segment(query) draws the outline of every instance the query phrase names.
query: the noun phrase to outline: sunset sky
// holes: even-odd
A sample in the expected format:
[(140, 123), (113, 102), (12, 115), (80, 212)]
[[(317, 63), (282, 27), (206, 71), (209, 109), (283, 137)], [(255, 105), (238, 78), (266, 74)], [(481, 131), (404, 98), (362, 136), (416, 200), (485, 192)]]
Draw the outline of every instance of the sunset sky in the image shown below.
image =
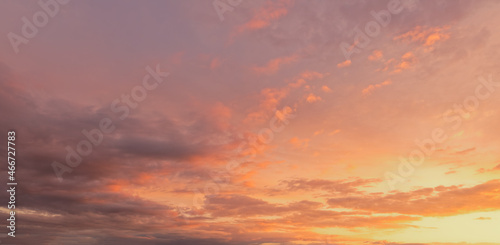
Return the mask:
[[(16, 238), (6, 237), (7, 227), (0, 237), (1, 244), (95, 244), (236, 245), (353, 244), (374, 245), (426, 244), (487, 245), (500, 244), (500, 1), (410, 0), (351, 1), (347, 0), (288, 0), (70, 1), (54, 0), (24, 1), (4, 0), (0, 2), (0, 105), (1, 149), (7, 149), (7, 131), (16, 130), (17, 176)], [(8, 192), (0, 194), (2, 224), (6, 225)], [(8, 175), (6, 161), (0, 171), (3, 186)]]

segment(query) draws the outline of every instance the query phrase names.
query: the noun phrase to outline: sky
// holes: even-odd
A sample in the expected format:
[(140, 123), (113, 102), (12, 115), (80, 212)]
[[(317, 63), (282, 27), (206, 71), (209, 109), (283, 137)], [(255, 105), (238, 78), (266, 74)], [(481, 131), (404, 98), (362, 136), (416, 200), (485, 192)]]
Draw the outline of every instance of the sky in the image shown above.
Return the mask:
[[(31, 1), (0, 0), (0, 126), (3, 135), (12, 130), (16, 133), (16, 237), (7, 237), (7, 227), (0, 237), (1, 244), (92, 244), (299, 245), (353, 244), (376, 245), (429, 244), (450, 245), (500, 245), (500, 76), (498, 68), (500, 61), (500, 1), (411, 0), (365, 1), (290, 0), (78, 1), (49, 0)], [(0, 216), (7, 226), (9, 192), (0, 193)], [(8, 182), (7, 162), (0, 168), (2, 183)], [(0, 148), (7, 149), (7, 139), (2, 139)]]

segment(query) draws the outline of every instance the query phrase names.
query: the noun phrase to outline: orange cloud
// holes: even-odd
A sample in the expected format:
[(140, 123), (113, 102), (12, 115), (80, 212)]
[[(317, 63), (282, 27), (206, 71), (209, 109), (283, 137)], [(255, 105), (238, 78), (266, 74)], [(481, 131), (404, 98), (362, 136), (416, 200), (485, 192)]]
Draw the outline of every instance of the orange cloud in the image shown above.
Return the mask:
[[(410, 51), (402, 55), (400, 62), (394, 65), (393, 70), (391, 73), (391, 74), (398, 73), (402, 71), (410, 68), (411, 66), (412, 65), (416, 63), (416, 59), (413, 53), (413, 52)], [(395, 61), (393, 58), (390, 63), (394, 63)], [(389, 68), (387, 67), (388, 68), (384, 70), (386, 70)]]
[(351, 60), (347, 60), (343, 62), (337, 64), (337, 67), (340, 68), (347, 67), (351, 65)]
[(332, 91), (328, 86), (324, 85), (321, 87), (321, 90), (328, 93)]
[(337, 129), (329, 133), (330, 136), (334, 135), (340, 132), (342, 130)]
[(312, 71), (304, 71), (306, 72), (302, 72), (294, 83), (289, 83), (289, 86), (293, 88), (297, 88), (302, 86), (302, 85), (306, 84), (307, 80), (311, 80), (323, 78), (323, 77), (329, 73), (323, 74), (318, 72)]
[(467, 154), (476, 150), (476, 147), (473, 147), (459, 151), (455, 152), (455, 154), (462, 155), (463, 155)]
[(289, 83), (289, 86), (293, 88), (297, 88), (300, 87), (306, 83), (306, 80), (305, 80), (301, 78), (300, 78), (294, 83)]
[(281, 99), (282, 99), (288, 94), (287, 90), (281, 89), (266, 88), (261, 91), (261, 93), (265, 98), (262, 104), (263, 106), (267, 108), (275, 108)]
[(269, 111), (276, 110), (277, 106), (278, 106), (279, 102), (287, 96), (289, 92), (289, 88), (266, 88), (261, 90), (261, 94), (262, 98), (259, 106), (259, 110), (251, 113), (247, 115), (245, 121), (258, 121), (262, 120), (268, 116)]
[[(280, 103), (294, 88), (298, 88), (304, 85), (308, 88), (306, 79), (310, 80), (322, 78), (329, 73), (323, 74), (318, 72), (310, 71), (306, 71), (299, 74), (297, 78), (295, 76), (296, 82), (288, 83), (288, 86), (280, 88), (266, 88), (261, 90), (261, 96), (262, 98), (258, 110), (250, 113), (246, 116), (245, 122), (254, 121), (261, 121), (269, 116), (270, 111), (275, 111)], [(321, 98), (316, 96), (309, 99), (311, 103), (318, 100), (321, 100)], [(291, 107), (284, 107), (288, 110), (293, 111)]]
[(288, 142), (291, 144), (296, 148), (307, 148), (308, 144), (310, 140), (311, 139), (299, 139), (298, 137), (294, 137)]
[(365, 95), (371, 94), (373, 91), (374, 90), (381, 87), (389, 85), (392, 83), (390, 80), (387, 80), (383, 82), (382, 83), (369, 85), (369, 86), (362, 90), (362, 94)]
[(314, 136), (316, 136), (324, 133), (324, 130), (318, 130), (314, 132)]
[(318, 72), (312, 71), (306, 71), (300, 74), (301, 79), (302, 78), (311, 80), (314, 79), (322, 78), (326, 75), (329, 75), (327, 74), (323, 74)]
[(254, 67), (253, 69), (256, 73), (265, 74), (270, 74), (274, 73), (279, 70), (280, 67), (285, 64), (289, 64), (296, 61), (299, 58), (295, 55), (291, 55), (293, 56), (282, 57), (276, 58), (269, 61), (265, 66), (259, 67)]
[(394, 37), (394, 40), (400, 40), (408, 42), (412, 42), (419, 43), (425, 47), (429, 47), (433, 45), (437, 42), (441, 40), (442, 41), (449, 39), (450, 34), (446, 32), (450, 27), (449, 26), (437, 27), (428, 27), (416, 26), (414, 29), (398, 36)]
[[(242, 195), (234, 194), (229, 195), (215, 195), (207, 197), (204, 208), (214, 217), (224, 217), (247, 218), (251, 217), (254, 219), (247, 219), (245, 223), (241, 223), (242, 226), (248, 226), (249, 229), (245, 228), (245, 232), (258, 230), (256, 231), (290, 230), (289, 226), (300, 227), (368, 227), (385, 228), (408, 227), (405, 223), (421, 219), (418, 217), (413, 217), (404, 215), (394, 216), (372, 216), (367, 212), (353, 212), (326, 210), (322, 209), (323, 203), (305, 200), (297, 201), (285, 204), (271, 203), (264, 200)], [(259, 219), (263, 216), (279, 216), (279, 218), (273, 219)], [(295, 234), (300, 230), (293, 229)], [(300, 240), (303, 240), (303, 235)]]
[(377, 70), (378, 71), (388, 71), (390, 70), (389, 74), (393, 74), (402, 72), (402, 71), (410, 68), (417, 62), (417, 58), (415, 56), (413, 52), (410, 51), (403, 54), (400, 59), (392, 58), (384, 62), (385, 67)]
[(491, 220), (491, 217), (479, 217), (477, 218), (475, 219), (477, 220)]
[(379, 60), (383, 58), (383, 54), (381, 50), (374, 50), (370, 56), (368, 58), (369, 60), (374, 61)]
[(355, 179), (328, 180), (322, 179), (299, 179), (285, 180), (281, 181), (280, 185), (285, 185), (285, 189), (287, 192), (298, 191), (304, 191), (308, 192), (319, 191), (325, 191), (332, 194), (356, 194), (354, 193), (362, 194), (363, 192), (359, 190), (359, 188), (366, 187), (370, 186), (372, 184), (381, 182), (383, 180), (374, 178), (370, 179), (353, 178)]
[(499, 164), (494, 167), (490, 169), (481, 168), (476, 171), (479, 173), (483, 173), (487, 172), (496, 171), (500, 170), (500, 164)]
[(246, 23), (242, 25), (238, 28), (238, 33), (240, 33), (249, 30), (249, 31), (261, 29), (266, 27), (270, 25), (273, 20), (276, 20), (284, 16), (288, 13), (288, 9), (294, 4), (291, 0), (281, 0), (279, 1), (270, 1), (266, 2), (265, 6), (259, 9), (254, 15), (251, 20)]
[(216, 127), (220, 129), (228, 129), (230, 126), (229, 118), (230, 119), (232, 115), (231, 109), (220, 102), (217, 102), (210, 110), (210, 117)]
[(348, 197), (333, 198), (328, 200), (328, 204), (333, 208), (337, 207), (352, 208), (358, 210), (371, 211), (381, 213), (393, 213), (439, 217), (478, 212), (483, 212), (497, 210), (500, 208), (500, 203), (497, 198), (500, 193), (500, 180), (493, 180), (468, 188), (460, 188), (456, 186), (452, 186), (452, 188), (441, 187), (420, 189), (408, 192), (399, 192), (392, 194), (385, 195), (379, 194), (374, 194), (366, 196)]
[(402, 56), (403, 61), (404, 60), (412, 59), (414, 56), (414, 55), (411, 51), (406, 53)]
[(311, 93), (311, 94), (308, 95), (306, 99), (307, 102), (312, 103), (323, 100), (321, 98), (321, 97), (315, 95)]

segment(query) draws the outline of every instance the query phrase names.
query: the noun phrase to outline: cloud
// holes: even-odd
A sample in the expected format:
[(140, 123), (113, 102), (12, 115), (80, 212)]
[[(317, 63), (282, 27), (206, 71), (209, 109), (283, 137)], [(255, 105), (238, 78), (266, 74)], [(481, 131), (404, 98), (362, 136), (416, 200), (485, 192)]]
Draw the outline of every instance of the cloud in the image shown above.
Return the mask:
[(482, 173), (496, 171), (500, 170), (500, 164), (499, 164), (494, 167), (490, 169), (481, 168), (477, 170), (478, 173)]
[(324, 133), (324, 132), (323, 128), (322, 130), (318, 130), (314, 132), (314, 136), (320, 135)]
[[(440, 217), (477, 212), (492, 211), (500, 208), (500, 203), (496, 200), (496, 196), (500, 193), (500, 180), (492, 180), (472, 187), (466, 188), (452, 187), (451, 189), (443, 187), (437, 188), (427, 188), (419, 189), (414, 191), (383, 195), (374, 195), (364, 196), (331, 198), (326, 202), (332, 207), (340, 207), (382, 213), (393, 213)], [(461, 200), (459, 203), (455, 200)]]
[(370, 186), (372, 184), (381, 182), (381, 179), (346, 179), (336, 180), (314, 179), (293, 179), (289, 180), (283, 180), (279, 183), (284, 186), (284, 189), (288, 192), (304, 191), (306, 192), (323, 191), (327, 192), (331, 194), (341, 194), (343, 195), (348, 194), (363, 193), (358, 188)]
[[(453, 100), (449, 80), (465, 86), (460, 79), (473, 71), (495, 69), (496, 53), (488, 49), (496, 42), (495, 30), (493, 8), (476, 8), (474, 2), (419, 1), (417, 11), (393, 15), (390, 25), (382, 31), (383, 35), (371, 39), (371, 47), (362, 52), (358, 69), (338, 69), (339, 42), (353, 40), (352, 27), (375, 21), (371, 12), (386, 9), (387, 1), (242, 1), (219, 23), (210, 4), (191, 4), (187, 1), (160, 1), (138, 4), (128, 1), (118, 5), (85, 2), (77, 13), (69, 5), (64, 9), (64, 23), (51, 25), (50, 35), (30, 40), (29, 52), (15, 57), (7, 52), (1, 57), (12, 69), (0, 62), (0, 128), (15, 128), (18, 134), (19, 190), (19, 234), (15, 244), (194, 244), (198, 245), (324, 244), (327, 232), (351, 235), (331, 235), (334, 244), (398, 244), (371, 240), (376, 235), (410, 234), (407, 239), (427, 237), (426, 228), (400, 230), (414, 226), (425, 215), (497, 210), (498, 188), (487, 185), (466, 188), (457, 184), (490, 177), (494, 174), (462, 176), (449, 175), (429, 181), (412, 178), (412, 191), (397, 193), (369, 193), (385, 190), (381, 181), (372, 179), (385, 169), (383, 162), (391, 153), (404, 152), (402, 140), (414, 122), (433, 122), (419, 111), (434, 115), (432, 107)], [(110, 111), (109, 103), (138, 84), (144, 64), (167, 63), (172, 75), (123, 121)], [(71, 173), (65, 174), (63, 184), (59, 183), (51, 166), (52, 161), (64, 162), (66, 145), (74, 147), (83, 139), (82, 129), (95, 129), (103, 117), (111, 117), (118, 127)], [(397, 96), (359, 100), (360, 81), (382, 82), (393, 76), (404, 81)], [(298, 115), (282, 133), (275, 132), (273, 143), (262, 149), (252, 144), (260, 129), (270, 128), (269, 120), (274, 116), (282, 119), (291, 114)], [(452, 23), (456, 28), (426, 34), (424, 38), (412, 40), (410, 36), (396, 40), (386, 39), (413, 30), (414, 24), (443, 27)], [(3, 1), (2, 24), (20, 20), (18, 14), (29, 8), (29, 4), (11, 4)], [(395, 72), (419, 68), (416, 75), (427, 72), (414, 65), (417, 60), (441, 72), (430, 80)], [(460, 52), (483, 61), (469, 67), (458, 62), (451, 66), (442, 57), (451, 57)], [(500, 169), (488, 154), (495, 151), (496, 144), (488, 141), (484, 159), (492, 164), (489, 168)], [(227, 163), (241, 161), (237, 172), (225, 173)], [(376, 64), (384, 65), (389, 60), (387, 73), (371, 73)], [(222, 172), (227, 182), (214, 184), (214, 172)], [(431, 185), (435, 181), (457, 185), (422, 188), (414, 185)], [(332, 207), (327, 200), (350, 197), (350, 201), (336, 200), (343, 205)], [(422, 50), (447, 44), (422, 58)], [(243, 36), (229, 45), (226, 41), (232, 33)], [(356, 176), (361, 173), (363, 178), (327, 179), (332, 176)], [(466, 129), (483, 128), (484, 120), (479, 120)], [(422, 92), (442, 93), (446, 96), (417, 96)], [(307, 138), (319, 129), (323, 137), (314, 137), (314, 143)], [(294, 143), (299, 147), (308, 146), (311, 152), (296, 150)], [(386, 85), (373, 84), (372, 94)], [(481, 136), (478, 131), (472, 141), (494, 136)], [(450, 37), (469, 37), (458, 43)], [(475, 154), (448, 155), (454, 159)], [(482, 23), (476, 27), (465, 27), (467, 23)], [(325, 100), (312, 107), (306, 103), (316, 101)], [(5, 219), (7, 211), (4, 206), (0, 211)], [(8, 41), (0, 44), (8, 52)], [(351, 171), (346, 165), (356, 167), (359, 172)], [(221, 0), (230, 5), (240, 1)], [(214, 193), (213, 186), (219, 186), (219, 193)], [(315, 149), (322, 154), (313, 158)], [(66, 38), (74, 33), (80, 38)], [(246, 117), (257, 120), (246, 123)], [(0, 198), (8, 198), (4, 190)], [(254, 154), (255, 159), (244, 158)], [(243, 143), (245, 150), (238, 152)]]
[(381, 83), (376, 84), (372, 84), (362, 90), (362, 94), (364, 95), (368, 95), (370, 94), (376, 89), (380, 88), (384, 86), (387, 86), (393, 83), (389, 80), (387, 80)]
[(405, 53), (398, 59), (399, 58), (392, 58), (384, 62), (384, 68), (377, 69), (377, 71), (389, 71), (389, 74), (396, 74), (401, 72), (410, 68), (417, 63), (417, 59), (412, 51), (409, 51)]
[(295, 148), (299, 148), (303, 149), (308, 147), (308, 142), (309, 144), (310, 139), (304, 138), (306, 139), (300, 139), (297, 137), (293, 137), (293, 138), (289, 140), (289, 143), (293, 145)]
[(259, 67), (254, 67), (253, 69), (256, 73), (263, 74), (270, 74), (274, 73), (278, 71), (282, 65), (289, 64), (294, 62), (297, 61), (298, 57), (297, 55), (290, 55), (292, 56), (281, 57), (270, 60), (265, 66)]
[(269, 113), (278, 109), (279, 104), (290, 92), (289, 88), (285, 87), (286, 88), (265, 88), (261, 90), (260, 95), (261, 100), (257, 110), (250, 113), (246, 116), (245, 120), (246, 122), (253, 121), (262, 121), (270, 118)]
[(413, 53), (412, 52), (408, 52), (404, 54), (403, 54), (399, 63), (394, 64), (394, 67), (392, 72), (391, 73), (391, 74), (398, 73), (404, 70), (409, 69), (412, 65), (416, 63), (416, 59)]
[[(408, 227), (404, 223), (420, 219), (417, 217), (405, 216), (401, 215), (397, 216), (384, 216), (374, 217), (365, 212), (344, 212), (322, 209), (323, 205), (322, 203), (304, 200), (285, 204), (276, 204), (267, 202), (260, 199), (239, 195), (218, 195), (207, 197), (205, 204), (205, 208), (214, 217), (235, 217), (233, 218), (254, 217), (247, 221), (246, 225), (253, 225), (253, 222), (263, 228), (267, 227), (275, 229), (282, 227), (293, 225), (299, 227), (368, 227), (385, 228)], [(277, 217), (272, 219), (257, 219), (264, 216), (272, 216)]]
[(491, 217), (479, 217), (474, 220), (491, 220)]
[(329, 74), (327, 73), (322, 73), (314, 71), (304, 71), (298, 76), (304, 79), (310, 80), (319, 79), (320, 79)]
[(293, 6), (293, 1), (289, 0), (281, 0), (277, 1), (267, 1), (264, 6), (258, 9), (254, 14), (250, 21), (245, 23), (239, 27), (237, 32), (240, 33), (248, 31), (258, 30), (269, 26), (272, 21), (280, 19), (288, 13), (288, 9)]
[(442, 41), (446, 40), (450, 38), (450, 34), (448, 32), (451, 26), (446, 26), (438, 27), (440, 26), (432, 27), (421, 26), (417, 26), (412, 30), (397, 36), (393, 40), (399, 40), (404, 42), (417, 43), (422, 45), (425, 47), (430, 47), (437, 43), (438, 41)]
[(374, 50), (370, 56), (367, 58), (371, 61), (375, 61), (379, 60), (383, 58), (383, 52), (380, 50)]
[(331, 136), (338, 134), (341, 130), (339, 129), (337, 129), (332, 131), (328, 134)]
[(404, 228), (414, 227), (416, 226), (407, 224), (420, 219), (421, 218), (407, 215), (381, 216), (373, 216), (368, 213), (344, 212), (338, 212), (322, 210), (313, 210), (315, 211), (310, 211), (293, 214), (278, 221), (279, 223), (292, 224), (296, 226), (327, 228), (337, 227), (348, 228), (364, 228), (368, 227), (376, 229), (387, 229)]
[(328, 93), (332, 91), (328, 86), (324, 85), (321, 87), (321, 89), (322, 91)]
[(293, 88), (298, 88), (306, 84), (307, 83), (305, 79), (300, 78), (295, 82), (289, 83), (289, 86)]
[(350, 61), (352, 60), (346, 60), (342, 62), (337, 64), (338, 69), (339, 68), (342, 68), (350, 66), (352, 62)]
[(321, 99), (322, 98), (318, 96), (313, 94), (314, 93), (309, 93), (311, 94), (307, 95), (306, 100), (307, 102), (312, 103), (323, 100)]
[(225, 217), (229, 216), (236, 217), (242, 217), (272, 215), (279, 215), (290, 212), (297, 211), (304, 209), (315, 208), (322, 206), (321, 203), (306, 201), (299, 202), (286, 205), (272, 204), (262, 200), (240, 195), (219, 195), (215, 196), (209, 196), (205, 202), (205, 209), (211, 213), (215, 217)]
[(459, 151), (455, 152), (455, 154), (459, 155), (463, 155), (467, 154), (476, 150), (476, 147), (473, 147)]
[(218, 58), (213, 58), (210, 63), (210, 68), (211, 70), (215, 70), (216, 68), (220, 67), (221, 63), (221, 60)]
[[(263, 122), (266, 120), (270, 120), (272, 113), (275, 113), (279, 108), (280, 103), (296, 89), (304, 86), (307, 90), (308, 86), (307, 83), (324, 77), (328, 75), (328, 73), (323, 73), (307, 70), (293, 77), (292, 79), (286, 79), (287, 84), (288, 85), (276, 88), (265, 88), (260, 91), (259, 99), (260, 99), (258, 107), (254, 109), (246, 115), (244, 122)], [(297, 104), (285, 105), (281, 108), (289, 111), (285, 114), (289, 115), (296, 110)], [(313, 102), (322, 99), (318, 96), (314, 96), (314, 98), (309, 99)], [(282, 112), (281, 116), (277, 115), (280, 119), (284, 120)], [(290, 82), (291, 80), (295, 82)], [(306, 101), (307, 97), (305, 97)]]

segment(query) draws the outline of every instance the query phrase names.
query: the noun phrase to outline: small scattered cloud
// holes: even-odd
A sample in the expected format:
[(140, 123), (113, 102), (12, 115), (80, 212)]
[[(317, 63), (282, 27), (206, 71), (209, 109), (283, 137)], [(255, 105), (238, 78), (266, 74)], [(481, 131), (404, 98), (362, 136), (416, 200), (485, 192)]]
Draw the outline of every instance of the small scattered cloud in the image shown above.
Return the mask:
[(323, 100), (322, 99), (322, 98), (318, 96), (313, 94), (314, 93), (310, 93), (307, 97), (306, 100), (307, 102), (312, 103), (319, 101)]
[(500, 170), (500, 164), (499, 164), (494, 167), (490, 169), (481, 168), (476, 171), (479, 173), (484, 173), (489, 172), (496, 171)]
[(460, 151), (455, 152), (455, 154), (459, 155), (463, 155), (467, 154), (476, 150), (476, 147), (472, 147), (472, 148), (465, 149)]
[(393, 70), (389, 73), (392, 74), (399, 73), (403, 71), (408, 69), (417, 62), (417, 60), (413, 52), (409, 51), (402, 55), (400, 59), (399, 60), (395, 59), (391, 59), (385, 63), (386, 67), (382, 71)]
[(282, 180), (281, 184), (286, 186), (285, 189), (290, 192), (293, 191), (324, 191), (328, 192), (332, 194), (352, 194), (356, 193), (360, 194), (363, 192), (358, 189), (360, 188), (372, 186), (373, 184), (381, 182), (382, 180), (374, 178), (370, 179), (363, 179), (359, 178), (349, 179), (332, 180), (320, 179), (302, 179)]
[(253, 68), (253, 69), (256, 73), (265, 74), (270, 74), (274, 73), (278, 71), (282, 65), (289, 64), (295, 62), (299, 58), (295, 55), (290, 55), (292, 56), (281, 57), (270, 60), (265, 66), (258, 67), (258, 66)]
[(304, 71), (297, 77), (295, 82), (289, 83), (289, 86), (293, 88), (295, 88), (300, 87), (308, 82), (316, 79), (320, 79), (329, 74), (327, 73), (325, 73), (325, 74), (313, 71)]
[(296, 148), (307, 148), (309, 143), (310, 139), (304, 138), (305, 139), (301, 139), (297, 137), (293, 137), (293, 138), (289, 140), (289, 143), (293, 145)]
[(491, 217), (479, 217), (474, 220), (491, 220)]
[(289, 89), (285, 88), (265, 88), (261, 90), (260, 97), (260, 103), (256, 111), (250, 112), (246, 117), (245, 122), (257, 121), (261, 121), (266, 119), (270, 111), (275, 111), (278, 105), (289, 93)]
[(324, 77), (330, 73), (321, 73), (313, 71), (304, 71), (306, 72), (302, 72), (300, 75), (301, 78), (310, 80), (323, 78)]
[(324, 85), (321, 87), (321, 89), (322, 91), (328, 93), (332, 91), (328, 86)]
[(329, 133), (330, 136), (332, 136), (337, 134), (342, 130), (337, 129)]
[(439, 41), (443, 41), (449, 39), (450, 35), (448, 31), (450, 27), (448, 26), (439, 27), (434, 27), (416, 26), (413, 30), (409, 31), (398, 36), (394, 37), (394, 40), (400, 40), (406, 42), (412, 43), (416, 43), (420, 44), (425, 47), (431, 47)]
[(455, 186), (445, 187), (441, 186), (434, 188), (423, 188), (407, 192), (397, 192), (385, 195), (381, 194), (366, 196), (357, 196), (333, 198), (328, 200), (328, 204), (333, 208), (354, 208), (359, 210), (383, 213), (395, 213), (412, 215), (431, 216), (440, 217), (479, 212), (484, 212), (498, 210), (500, 207), (497, 197), (500, 191), (500, 180), (493, 180), (470, 187), (463, 187)]
[(367, 58), (371, 61), (375, 61), (379, 60), (383, 58), (383, 52), (380, 50), (374, 50), (370, 56)]
[(314, 136), (320, 135), (324, 133), (324, 132), (323, 128), (322, 130), (318, 130), (314, 132)]
[(297, 79), (295, 82), (289, 83), (289, 86), (293, 88), (297, 88), (302, 86), (302, 85), (306, 84), (306, 80), (301, 78)]
[(337, 64), (338, 69), (339, 68), (342, 68), (350, 66), (352, 62), (350, 61), (352, 60), (347, 60), (345, 61)]
[(380, 88), (384, 86), (387, 86), (393, 83), (389, 80), (387, 80), (381, 83), (376, 84), (372, 84), (362, 90), (362, 94), (365, 95), (371, 94), (374, 90)]
[(290, 7), (293, 6), (293, 2), (290, 0), (281, 0), (277, 1), (267, 1), (264, 6), (257, 10), (251, 20), (245, 23), (238, 28), (238, 34), (243, 32), (248, 31), (258, 30), (269, 26), (272, 21), (279, 19), (287, 14)]

